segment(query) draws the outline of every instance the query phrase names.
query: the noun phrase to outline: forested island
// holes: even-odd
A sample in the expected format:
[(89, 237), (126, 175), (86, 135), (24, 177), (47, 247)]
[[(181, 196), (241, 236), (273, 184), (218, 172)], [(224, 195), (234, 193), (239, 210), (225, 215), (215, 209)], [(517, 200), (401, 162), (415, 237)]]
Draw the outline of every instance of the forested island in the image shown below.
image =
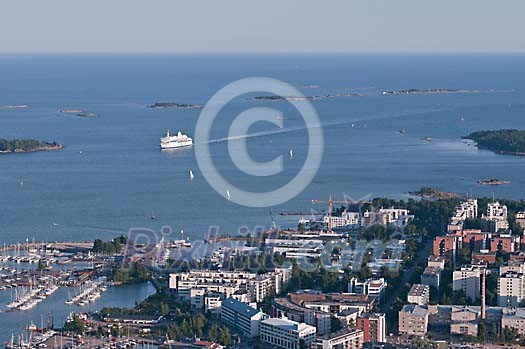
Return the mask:
[(172, 102), (157, 102), (152, 105), (148, 106), (148, 108), (161, 109), (169, 108), (180, 109), (199, 109), (204, 108), (200, 105), (188, 104), (184, 104)]
[(525, 130), (508, 129), (506, 130), (482, 131), (474, 132), (462, 138), (472, 140), (476, 142), (479, 149), (485, 149), (490, 150), (496, 153), (518, 155), (525, 156)]
[(500, 185), (509, 184), (512, 182), (508, 181), (499, 179), (489, 179), (487, 180), (478, 180), (477, 183), (483, 185)]
[(426, 199), (452, 199), (459, 198), (462, 196), (461, 195), (457, 193), (440, 191), (434, 188), (430, 187), (423, 187), (417, 191), (409, 192), (410, 195), (420, 197)]
[(5, 139), (0, 139), (0, 153), (16, 153), (31, 152), (40, 151), (57, 150), (63, 147), (61, 144), (54, 142), (50, 143), (33, 139), (15, 139), (11, 140)]

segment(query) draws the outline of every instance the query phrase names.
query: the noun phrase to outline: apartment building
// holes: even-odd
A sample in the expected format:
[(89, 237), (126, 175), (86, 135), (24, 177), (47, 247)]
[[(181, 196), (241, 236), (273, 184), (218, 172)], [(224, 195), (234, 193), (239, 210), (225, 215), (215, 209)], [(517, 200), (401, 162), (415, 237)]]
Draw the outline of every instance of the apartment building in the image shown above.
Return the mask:
[(169, 284), (170, 290), (175, 291), (182, 300), (190, 302), (193, 308), (198, 309), (203, 309), (205, 295), (209, 293), (218, 294), (222, 294), (222, 299), (236, 296), (247, 292), (249, 296), (250, 301), (260, 302), (271, 292), (281, 292), (285, 287), (291, 276), (291, 267), (289, 268), (278, 268), (271, 272), (260, 275), (251, 272), (233, 271), (215, 271), (209, 270), (197, 271), (193, 271), (182, 273), (174, 273), (170, 274)]
[(352, 294), (356, 294), (372, 296), (377, 297), (379, 303), (381, 303), (384, 297), (385, 291), (386, 293), (387, 283), (384, 278), (370, 279), (361, 282), (357, 277), (352, 277), (348, 285), (348, 293)]
[(427, 266), (430, 267), (436, 267), (441, 269), (442, 270), (446, 269), (445, 268), (445, 264), (446, 260), (444, 257), (435, 255), (431, 255), (427, 257)]
[(289, 258), (319, 258), (324, 251), (323, 240), (319, 239), (276, 239), (266, 238), (265, 242), (268, 252), (272, 254), (277, 253), (281, 254)]
[(348, 294), (332, 293), (326, 294), (319, 292), (298, 292), (296, 293), (291, 293), (286, 297), (278, 297), (273, 300), (271, 314), (272, 317), (286, 317), (291, 320), (308, 324), (316, 327), (318, 335), (324, 335), (331, 332), (331, 317), (334, 316), (346, 321), (349, 321), (364, 313), (371, 311), (376, 303), (376, 298), (365, 295)]
[(273, 346), (286, 349), (299, 349), (303, 347), (308, 348), (313, 344), (316, 339), (316, 328), (306, 324), (293, 321), (287, 319), (271, 318), (260, 321), (260, 340)]
[(490, 250), (495, 252), (499, 251), (503, 251), (508, 253), (512, 253), (516, 252), (516, 248), (517, 240), (515, 237), (508, 235), (500, 235), (492, 237), (492, 238), (490, 242)]
[(346, 328), (339, 331), (326, 336), (320, 337), (317, 338), (312, 348), (317, 349), (361, 349), (363, 346), (363, 333), (362, 331), (349, 328)]
[(425, 336), (427, 332), (428, 326), (428, 322), (429, 314), (427, 306), (409, 305), (405, 305), (399, 313), (399, 327), (398, 329), (400, 334), (404, 334), (418, 336)]
[(428, 266), (424, 271), (422, 275), (421, 276), (421, 284), (436, 287), (434, 288), (439, 289), (440, 286), (442, 269), (439, 267), (432, 266)]
[(379, 224), (389, 226), (394, 226), (404, 228), (415, 216), (410, 215), (408, 209), (396, 208), (382, 208), (377, 211), (366, 211), (361, 214), (360, 212), (355, 212), (343, 211), (340, 217), (332, 214), (330, 218), (327, 214), (323, 218), (324, 225), (328, 225), (329, 219), (331, 219), (331, 224), (332, 228), (339, 227), (348, 227), (353, 228), (370, 226), (375, 224)]
[(469, 219), (473, 219), (477, 218), (478, 214), (478, 203), (476, 199), (470, 199), (463, 202), (455, 208), (455, 211), (453, 215), (447, 228), (447, 232), (452, 233), (463, 230), (465, 220)]
[(525, 335), (525, 308), (504, 308), (501, 321), (501, 327), (503, 328), (507, 327), (516, 329), (518, 331), (518, 335), (523, 336)]
[(498, 301), (498, 305), (502, 307), (518, 307), (522, 305), (525, 300), (525, 274), (510, 271), (512, 272), (500, 273), (498, 280), (497, 297)]
[(363, 332), (363, 339), (364, 343), (382, 343), (386, 342), (386, 315), (382, 313), (365, 313), (357, 318), (356, 327)]
[(508, 215), (508, 210), (506, 205), (502, 205), (498, 202), (488, 203), (487, 213), (482, 215), (482, 221), (484, 230), (490, 232), (494, 233), (502, 230), (506, 230), (509, 228)]
[(473, 301), (480, 298), (480, 289), (481, 273), (480, 269), (472, 266), (463, 266), (458, 270), (453, 272), (453, 290), (455, 291), (460, 290), (464, 292), (466, 297), (471, 299)]
[(465, 336), (465, 335), (472, 336), (477, 336), (478, 332), (479, 312), (469, 307), (451, 307), (451, 315), (450, 333)]
[(408, 303), (415, 304), (422, 306), (424, 305), (428, 305), (430, 301), (430, 286), (422, 284), (413, 284), (407, 296), (407, 299)]
[(525, 211), (521, 211), (516, 213), (516, 222), (521, 228), (525, 229)]
[(456, 252), (461, 246), (461, 237), (457, 235), (448, 235), (446, 236), (438, 236), (434, 238), (433, 245), (433, 255), (437, 256), (454, 257)]
[(232, 328), (236, 329), (238, 331), (244, 336), (248, 338), (256, 338), (259, 334), (259, 329), (260, 321), (265, 319), (267, 316), (262, 312), (244, 303), (238, 301), (232, 298), (226, 298), (221, 305), (221, 319)]

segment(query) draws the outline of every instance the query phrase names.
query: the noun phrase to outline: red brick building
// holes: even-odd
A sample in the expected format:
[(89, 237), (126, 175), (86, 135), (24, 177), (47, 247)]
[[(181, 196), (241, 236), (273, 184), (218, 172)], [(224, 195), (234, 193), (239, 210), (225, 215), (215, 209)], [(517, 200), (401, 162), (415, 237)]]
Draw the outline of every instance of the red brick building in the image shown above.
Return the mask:
[(363, 330), (364, 339), (364, 343), (372, 342), (373, 343), (384, 343), (386, 340), (386, 319), (385, 314), (379, 313), (374, 314), (370, 313), (364, 313), (363, 315), (357, 318), (357, 329)]

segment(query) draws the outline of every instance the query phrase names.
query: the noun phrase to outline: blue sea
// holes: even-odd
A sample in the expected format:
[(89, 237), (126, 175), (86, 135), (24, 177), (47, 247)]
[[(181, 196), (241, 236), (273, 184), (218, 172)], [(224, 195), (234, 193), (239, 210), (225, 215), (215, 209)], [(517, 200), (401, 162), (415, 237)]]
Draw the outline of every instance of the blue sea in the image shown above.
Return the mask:
[[(153, 55), (117, 55), (72, 54), (68, 55), (0, 55), (0, 106), (29, 105), (26, 109), (0, 109), (0, 138), (35, 138), (65, 144), (60, 151), (0, 155), (0, 243), (30, 240), (75, 240), (110, 239), (135, 227), (150, 228), (157, 231), (165, 224), (193, 239), (203, 238), (210, 226), (218, 226), (221, 233), (234, 234), (240, 227), (271, 226), (274, 219), (281, 226), (296, 226), (296, 219), (278, 216), (283, 211), (324, 210), (324, 205), (312, 205), (311, 200), (343, 199), (345, 195), (357, 199), (368, 197), (408, 198), (407, 192), (426, 186), (477, 196), (493, 196), (520, 199), (525, 196), (525, 158), (500, 155), (480, 150), (460, 138), (476, 130), (525, 127), (525, 55)], [(173, 102), (203, 105), (220, 89), (231, 82), (248, 77), (270, 77), (290, 83), (307, 96), (354, 93), (361, 96), (320, 99), (312, 102), (323, 124), (324, 157), (314, 180), (299, 195), (276, 207), (251, 208), (238, 205), (226, 199), (209, 185), (198, 168), (193, 148), (167, 152), (159, 151), (159, 139), (168, 130), (181, 130), (193, 136), (201, 109), (152, 109), (146, 107), (156, 102)], [(267, 135), (248, 139), (248, 152), (257, 161), (268, 161), (280, 155), (284, 156), (284, 172), (268, 178), (247, 175), (236, 168), (228, 153), (228, 142), (211, 143), (210, 149), (214, 163), (223, 177), (240, 188), (265, 192), (287, 183), (302, 168), (308, 149), (308, 134), (300, 116), (288, 102), (253, 101), (254, 96), (267, 94), (262, 92), (236, 98), (222, 110), (212, 128), (212, 139), (226, 138), (233, 118), (248, 108), (264, 106), (283, 110), (285, 133), (275, 133), (278, 127), (270, 123), (257, 123), (249, 130)], [(413, 89), (460, 89), (484, 91), (470, 94), (380, 95), (383, 90)], [(480, 186), (475, 181), (489, 178), (507, 179), (513, 184), (497, 187)], [(94, 119), (59, 113), (60, 109), (81, 109), (98, 115)], [(196, 179), (190, 183), (187, 175), (191, 168)], [(291, 146), (294, 152), (293, 160), (287, 157)]]

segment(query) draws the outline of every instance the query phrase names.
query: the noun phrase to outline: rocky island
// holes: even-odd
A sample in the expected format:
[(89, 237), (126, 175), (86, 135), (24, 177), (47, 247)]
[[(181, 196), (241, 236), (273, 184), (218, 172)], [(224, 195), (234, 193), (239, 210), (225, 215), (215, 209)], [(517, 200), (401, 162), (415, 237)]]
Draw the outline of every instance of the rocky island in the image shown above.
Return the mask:
[(171, 108), (178, 109), (201, 109), (204, 107), (200, 105), (190, 104), (184, 104), (172, 102), (157, 102), (152, 105), (148, 106), (148, 108), (161, 109)]
[(356, 93), (341, 93), (337, 94), (318, 95), (314, 96), (283, 96), (273, 95), (257, 96), (252, 99), (256, 100), (273, 101), (316, 101), (320, 100), (337, 98), (342, 97), (359, 97), (364, 95)]
[(64, 145), (54, 142), (51, 143), (32, 139), (16, 139), (12, 140), (4, 139), (0, 139), (0, 154), (11, 153), (20, 153), (41, 151), (58, 150), (64, 147), (62, 146)]
[(422, 187), (421, 189), (417, 191), (409, 192), (410, 195), (420, 197), (426, 199), (444, 199), (459, 198), (462, 196), (461, 195), (457, 193), (440, 191), (431, 187)]
[(58, 111), (63, 114), (70, 114), (79, 117), (84, 117), (91, 118), (96, 117), (96, 114), (87, 112), (82, 109), (62, 109)]
[(525, 156), (525, 130), (508, 129), (506, 130), (482, 131), (474, 132), (462, 138), (474, 141), (479, 149), (483, 149), (490, 150), (496, 153)]
[(487, 180), (478, 180), (477, 183), (483, 185), (500, 185), (509, 184), (512, 182), (498, 179), (489, 179)]
[[(481, 93), (485, 91), (476, 90), (454, 89), (408, 89), (406, 90), (398, 90), (382, 91), (381, 95), (387, 95), (410, 94), (449, 94), (470, 93)], [(485, 92), (491, 92), (490, 90)]]

